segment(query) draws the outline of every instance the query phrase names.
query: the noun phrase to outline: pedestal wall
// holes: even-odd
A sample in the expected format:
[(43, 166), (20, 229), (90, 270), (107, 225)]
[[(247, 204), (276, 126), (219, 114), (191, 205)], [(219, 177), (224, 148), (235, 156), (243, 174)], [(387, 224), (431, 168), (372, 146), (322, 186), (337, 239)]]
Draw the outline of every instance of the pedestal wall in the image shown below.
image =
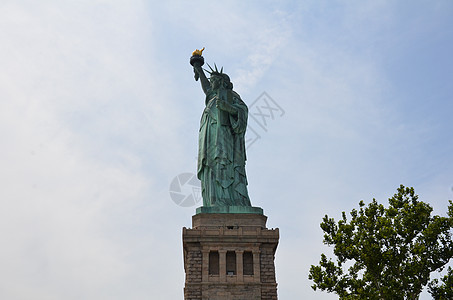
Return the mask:
[(271, 300), (277, 300), (277, 287), (274, 260), (279, 238), (279, 229), (266, 229), (266, 216), (259, 214), (234, 214), (224, 213), (220, 214), (208, 213), (202, 213), (192, 216), (192, 228), (183, 228), (183, 241), (184, 265), (186, 276), (184, 294), (184, 300), (240, 300), (249, 299), (256, 300), (260, 299)]

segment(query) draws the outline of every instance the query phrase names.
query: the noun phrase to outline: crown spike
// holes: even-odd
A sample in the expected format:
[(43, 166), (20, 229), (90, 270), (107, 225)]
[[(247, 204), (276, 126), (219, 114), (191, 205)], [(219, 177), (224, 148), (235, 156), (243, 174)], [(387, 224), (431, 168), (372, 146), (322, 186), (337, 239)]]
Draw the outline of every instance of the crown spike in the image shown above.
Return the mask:
[(210, 74), (215, 71), (213, 69), (207, 62), (207, 64), (209, 67), (211, 71), (210, 73), (209, 71)]
[(214, 62), (215, 68), (215, 70), (218, 74), (218, 69), (215, 63)]
[(220, 72), (221, 73), (223, 73), (223, 67), (222, 65)]

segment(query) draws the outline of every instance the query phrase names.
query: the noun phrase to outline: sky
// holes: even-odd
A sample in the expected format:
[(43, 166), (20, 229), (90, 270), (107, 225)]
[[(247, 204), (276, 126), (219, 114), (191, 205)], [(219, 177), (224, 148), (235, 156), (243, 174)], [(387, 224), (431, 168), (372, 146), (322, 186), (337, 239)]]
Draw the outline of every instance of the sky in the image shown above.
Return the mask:
[[(319, 226), (325, 214), (338, 220), (342, 211), (350, 212), (363, 199), (367, 204), (374, 198), (385, 205), (400, 184), (414, 187), (417, 194), (434, 208), (434, 213), (445, 216), (449, 199), (453, 199), (453, 59), (453, 2), (449, 1), (121, 1), (110, 0), (50, 1), (2, 0), (0, 4), (0, 164), (0, 237), (0, 298), (9, 300), (144, 299), (183, 299), (184, 274), (182, 251), (182, 227), (191, 227), (191, 218), (200, 202), (183, 205), (175, 198), (174, 181), (195, 174), (199, 123), (205, 98), (188, 61), (193, 50), (204, 47), (205, 62), (222, 66), (250, 110), (246, 169), (252, 205), (262, 207), (268, 218), (267, 227), (280, 229), (280, 241), (275, 258), (279, 300), (304, 299), (336, 299), (335, 295), (312, 290), (308, 275), (310, 265), (318, 263), (322, 252), (331, 255), (332, 249), (322, 243), (323, 233)], [(186, 184), (180, 194), (189, 195), (195, 186)], [(426, 291), (420, 299), (431, 299)]]

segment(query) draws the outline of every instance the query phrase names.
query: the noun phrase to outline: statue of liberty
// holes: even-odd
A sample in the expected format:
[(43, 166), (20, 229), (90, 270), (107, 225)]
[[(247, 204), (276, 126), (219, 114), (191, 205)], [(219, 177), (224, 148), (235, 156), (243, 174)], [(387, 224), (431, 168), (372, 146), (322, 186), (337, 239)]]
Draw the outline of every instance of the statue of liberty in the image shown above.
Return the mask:
[(223, 72), (223, 68), (219, 71), (216, 65), (214, 70), (209, 65), (210, 71), (205, 70), (210, 74), (209, 80), (206, 76), (202, 67), (204, 60), (201, 54), (203, 50), (195, 50), (191, 59), (191, 63), (194, 68), (196, 80), (200, 79), (202, 89), (206, 96), (205, 107), (201, 118), (199, 134), (199, 144), (197, 176), (201, 181), (203, 203), (203, 207), (251, 206), (247, 189), (247, 181), (245, 169), (246, 156), (245, 147), (245, 134), (247, 125), (248, 109), (246, 105), (235, 91), (228, 75)]

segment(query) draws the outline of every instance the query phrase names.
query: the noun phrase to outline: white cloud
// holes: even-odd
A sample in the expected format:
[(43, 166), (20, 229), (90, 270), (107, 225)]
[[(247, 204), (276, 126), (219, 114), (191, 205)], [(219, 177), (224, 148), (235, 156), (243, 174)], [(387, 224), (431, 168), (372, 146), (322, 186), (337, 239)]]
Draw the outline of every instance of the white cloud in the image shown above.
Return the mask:
[[(7, 299), (98, 299), (116, 290), (121, 298), (123, 287), (113, 288), (137, 271), (131, 268), (130, 252), (136, 252), (136, 247), (126, 244), (130, 238), (121, 231), (137, 225), (137, 221), (149, 207), (145, 194), (156, 181), (146, 175), (138, 168), (141, 164), (140, 149), (134, 152), (124, 150), (120, 140), (127, 136), (133, 141), (139, 138), (131, 135), (136, 124), (129, 121), (141, 112), (127, 111), (122, 115), (118, 111), (142, 100), (140, 96), (149, 91), (149, 78), (142, 63), (134, 55), (144, 50), (134, 51), (139, 35), (133, 34), (137, 26), (135, 19), (139, 10), (130, 10), (131, 6), (112, 6), (107, 3), (56, 5), (41, 3), (37, 6), (11, 3), (4, 5), (1, 37), (5, 44), (0, 53), (3, 69), (1, 80), (0, 125), (2, 168), (0, 175), (2, 186), (0, 191), (1, 207), (1, 234), (4, 241), (0, 250), (1, 270), (1, 297)], [(157, 117), (146, 124), (151, 128), (158, 128)], [(143, 105), (161, 110), (159, 102)], [(120, 145), (108, 141), (109, 137), (118, 137)], [(150, 242), (154, 232), (146, 233)]]

